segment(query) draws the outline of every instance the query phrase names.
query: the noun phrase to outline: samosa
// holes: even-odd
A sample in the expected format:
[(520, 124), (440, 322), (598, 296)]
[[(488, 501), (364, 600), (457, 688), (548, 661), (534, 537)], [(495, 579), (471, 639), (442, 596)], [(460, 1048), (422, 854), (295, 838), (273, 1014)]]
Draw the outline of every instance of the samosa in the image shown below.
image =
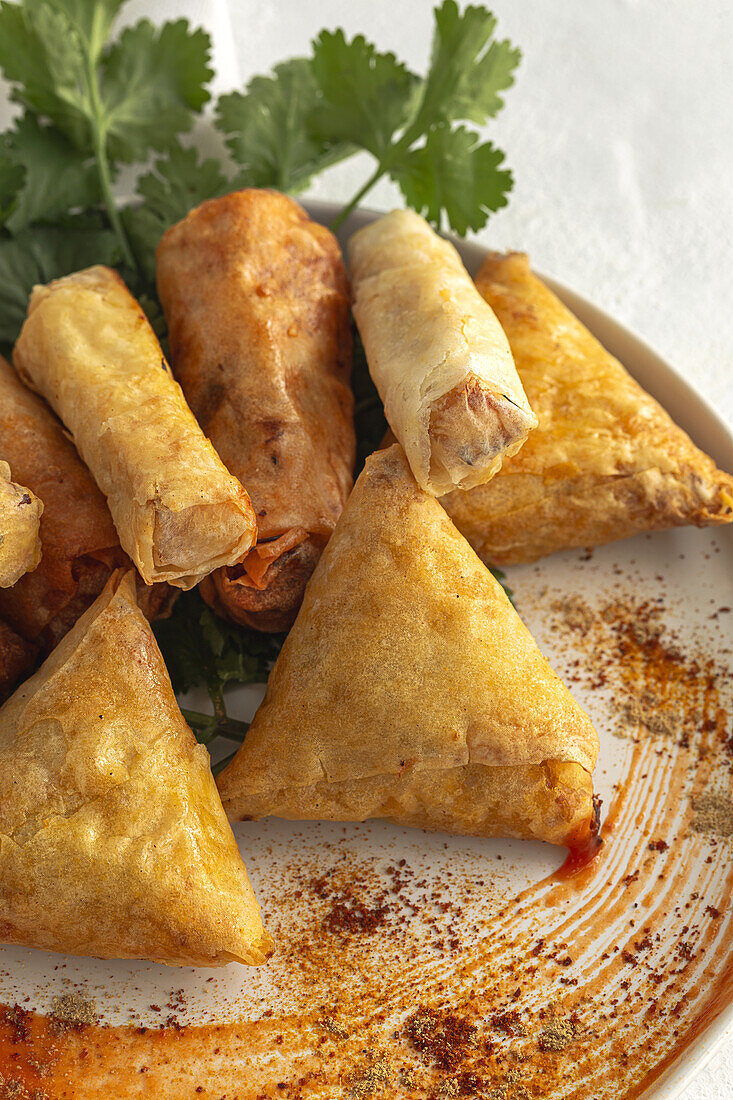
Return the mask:
[(539, 423), (519, 452), (506, 460), (495, 480), (465, 492), (452, 492), (441, 500), (454, 522), (485, 562), (500, 564), (531, 562), (561, 549), (599, 545), (645, 531), (691, 524), (699, 526), (724, 524), (733, 521), (733, 478), (718, 469), (661, 407), (603, 347), (561, 301), (532, 272), (525, 254), (489, 254), (476, 278), (478, 288), (497, 315), (509, 339), (516, 367)]
[(43, 511), (43, 503), (27, 488), (12, 481), (10, 465), (0, 459), (0, 588), (11, 588), (22, 576), (36, 568), (41, 558), (41, 543), (39, 537), (40, 518)]
[(171, 964), (211, 966), (237, 961), (253, 964), (264, 962), (272, 947), (212, 777), (206, 748), (197, 744), (179, 711), (160, 651), (135, 598), (133, 574), (114, 574), (102, 593), (36, 673), (0, 709), (0, 941), (69, 953), (114, 958), (144, 958)]
[(362, 820), (373, 817), (458, 834), (531, 837), (577, 848), (586, 847), (597, 827), (591, 774), (598, 754), (598, 739), (590, 720), (546, 662), (501, 587), (453, 525), (437, 501), (418, 487), (399, 444), (369, 458), (307, 589), (303, 606), (270, 676), (266, 694), (240, 751), (218, 779), (225, 807), (232, 819), (276, 816), (299, 819)]

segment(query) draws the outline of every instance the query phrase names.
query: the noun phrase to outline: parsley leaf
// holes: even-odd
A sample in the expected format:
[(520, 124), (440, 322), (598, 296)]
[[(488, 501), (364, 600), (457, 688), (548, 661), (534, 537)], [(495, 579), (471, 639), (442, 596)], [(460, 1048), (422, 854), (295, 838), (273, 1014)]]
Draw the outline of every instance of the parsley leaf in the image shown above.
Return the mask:
[(513, 589), (506, 583), (506, 573), (500, 568), (493, 566), (488, 566), (489, 570), (502, 587), (504, 590), (507, 597), (516, 611), (516, 605), (514, 599)]
[(342, 31), (321, 34), (314, 44), (313, 71), (326, 104), (314, 112), (312, 124), (323, 137), (335, 136), (370, 152), (378, 162), (372, 175), (334, 221), (337, 228), (381, 177), (388, 174), (399, 184), (408, 201), (440, 228), (445, 213), (450, 226), (459, 234), (484, 225), (490, 212), (505, 204), (505, 195), (512, 185), (511, 173), (497, 169), (504, 155), (464, 127), (451, 128), (463, 118), (482, 124), (504, 104), (499, 93), (511, 84), (520, 53), (508, 43), (493, 40), (496, 18), (486, 8), (469, 5), (461, 15), (455, 0), (446, 0), (435, 11), (435, 26), (430, 68), (424, 80), (416, 78), (390, 54), (381, 54), (361, 36), (347, 43)]
[(381, 53), (360, 34), (348, 43), (341, 29), (334, 32), (323, 31), (314, 43), (312, 67), (315, 78), (326, 102), (312, 114), (312, 122), (317, 132), (332, 139), (355, 143), (382, 159), (390, 148), (393, 136), (405, 123), (412, 106), (413, 95), (418, 79), (391, 53)]
[(196, 590), (179, 596), (169, 619), (155, 622), (153, 628), (167, 666), (175, 691), (184, 692), (201, 683), (205, 685), (213, 705), (214, 715), (207, 715), (190, 711), (183, 712), (199, 739), (207, 743), (218, 735), (242, 740), (247, 725), (230, 718), (226, 711), (224, 689), (230, 683), (264, 683), (284, 641), (284, 635), (270, 635), (248, 630), (215, 616)]
[(356, 459), (354, 477), (359, 476), (367, 457), (377, 450), (388, 429), (382, 402), (368, 368), (365, 351), (356, 324), (352, 321), (353, 347), (353, 361), (351, 383), (354, 396), (354, 416), (356, 436)]
[(220, 163), (213, 159), (200, 160), (197, 150), (185, 148), (177, 141), (166, 156), (157, 160), (152, 170), (138, 180), (137, 193), (142, 201), (126, 208), (123, 213), (123, 220), (131, 246), (150, 292), (155, 292), (155, 250), (162, 235), (170, 226), (183, 218), (202, 201), (225, 194), (231, 189), (231, 184), (223, 172)]
[(166, 23), (158, 30), (146, 19), (125, 31), (105, 55), (101, 83), (101, 125), (107, 140), (107, 152), (112, 161), (132, 162), (145, 159), (151, 150), (163, 151), (173, 146), (178, 133), (191, 129), (194, 112), (198, 112), (210, 97), (206, 87), (214, 72), (208, 65), (211, 43), (208, 34), (200, 29), (191, 31), (185, 19)]
[(238, 186), (273, 187), (292, 192), (302, 190), (319, 171), (351, 154), (354, 148), (339, 141), (337, 133), (321, 138), (306, 123), (320, 101), (319, 91), (309, 59), (295, 58), (274, 67), (272, 76), (256, 76), (250, 82), (244, 94), (237, 92), (222, 96), (218, 99), (216, 125), (227, 136), (226, 143), (242, 172), (237, 180)]
[(446, 0), (435, 12), (435, 28), (430, 71), (425, 83), (420, 106), (419, 120), (428, 125), (441, 121), (469, 120), (481, 126), (504, 106), (499, 93), (513, 84), (515, 71), (522, 54), (507, 41), (491, 41), (497, 22), (495, 15), (483, 7), (470, 5), (461, 13), (455, 0)]
[(44, 283), (95, 263), (114, 264), (120, 260), (119, 244), (114, 233), (104, 226), (101, 216), (86, 214), (62, 218), (53, 226), (37, 226), (21, 230), (12, 238), (0, 239), (0, 345), (12, 345), (25, 318), (29, 294), (36, 283)]
[(96, 205), (100, 199), (99, 182), (93, 161), (81, 157), (72, 143), (55, 127), (42, 125), (34, 115), (27, 111), (6, 136), (6, 146), (10, 159), (23, 170), (23, 180), (12, 214), (5, 220), (9, 230), (15, 231), (35, 222), (48, 221), (71, 210), (82, 209)]
[(136, 266), (112, 192), (112, 184), (118, 164), (146, 160), (151, 150), (165, 151), (175, 145), (178, 134), (190, 128), (194, 115), (210, 96), (205, 86), (214, 72), (209, 68), (210, 38), (202, 29), (191, 31), (185, 19), (167, 23), (158, 30), (146, 19), (127, 29), (108, 47), (107, 40), (122, 0), (22, 0), (21, 4), (0, 3), (0, 66), (12, 86), (11, 97), (52, 122), (80, 153), (77, 180), (85, 179), (84, 158), (94, 159), (100, 197), (128, 267)]
[(18, 193), (23, 185), (25, 177), (25, 169), (11, 158), (4, 145), (0, 145), (0, 225), (7, 219), (14, 208)]
[(451, 227), (462, 236), (470, 229), (477, 230), (487, 223), (489, 212), (505, 206), (513, 181), (511, 171), (498, 169), (505, 156), (489, 142), (479, 145), (479, 136), (463, 127), (452, 129), (444, 124), (431, 130), (423, 146), (407, 154), (399, 168), (391, 173), (399, 184), (408, 204), (436, 225), (440, 226), (442, 211), (446, 213)]

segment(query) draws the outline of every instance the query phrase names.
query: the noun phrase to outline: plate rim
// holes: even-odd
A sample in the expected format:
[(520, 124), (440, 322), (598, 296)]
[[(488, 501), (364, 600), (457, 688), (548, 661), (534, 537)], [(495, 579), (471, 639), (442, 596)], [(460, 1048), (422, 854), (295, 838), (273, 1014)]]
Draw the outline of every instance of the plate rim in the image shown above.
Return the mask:
[[(706, 435), (711, 434), (711, 442), (705, 441), (704, 450), (711, 455), (721, 468), (733, 470), (733, 430), (700, 391), (688, 381), (642, 337), (616, 320), (601, 307), (552, 276), (537, 271), (538, 275), (580, 319), (611, 353), (621, 360), (627, 370), (670, 414), (673, 418), (695, 441), (698, 437), (699, 421), (707, 421)], [(730, 1003), (643, 1093), (644, 1100), (678, 1100), (733, 1035), (733, 1002)], [(472, 275), (492, 248), (478, 241), (462, 239), (444, 232), (443, 236), (455, 246)], [(347, 257), (346, 240), (351, 233), (388, 212), (362, 207), (350, 214), (336, 233)], [(313, 219), (328, 226), (343, 209), (343, 203), (304, 198), (301, 203)], [(631, 356), (633, 363), (625, 361)]]

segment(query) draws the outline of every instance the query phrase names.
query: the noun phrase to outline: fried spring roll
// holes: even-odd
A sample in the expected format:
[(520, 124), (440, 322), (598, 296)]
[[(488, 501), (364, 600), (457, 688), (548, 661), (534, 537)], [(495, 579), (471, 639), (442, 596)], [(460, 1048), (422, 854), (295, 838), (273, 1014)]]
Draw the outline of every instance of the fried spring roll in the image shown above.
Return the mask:
[(300, 605), (305, 586), (341, 512), (351, 487), (355, 450), (352, 395), (349, 386), (351, 340), (348, 319), (348, 284), (338, 244), (328, 230), (312, 222), (294, 200), (273, 191), (248, 189), (204, 203), (166, 233), (157, 251), (158, 290), (169, 326), (173, 369), (195, 414), (229, 470), (247, 485), (257, 515), (258, 543), (235, 567), (218, 570), (201, 585), (202, 594), (214, 608), (237, 622), (262, 630), (280, 630), (290, 626)]
[(256, 524), (247, 492), (227, 470), (200, 429), (172, 375), (144, 313), (115, 271), (98, 265), (34, 289), (25, 323), (15, 347), (14, 362), (22, 377), (46, 397), (71, 432), (78, 449), (106, 497), (123, 549), (129, 554), (146, 583), (164, 581), (186, 590), (215, 568), (238, 561), (256, 539)]
[(38, 534), (43, 504), (29, 489), (11, 480), (11, 469), (7, 462), (0, 460), (0, 588), (10, 588), (25, 574), (36, 568), (41, 558), (41, 546)]
[(370, 372), (385, 406), (385, 416), (405, 452), (417, 482), (423, 490), (437, 496), (457, 488), (468, 489), (491, 480), (506, 459), (518, 451), (537, 422), (515, 368), (509, 344), (496, 315), (475, 288), (454, 247), (434, 233), (425, 221), (412, 211), (394, 211), (357, 232), (348, 243), (354, 294), (354, 315), (363, 341)]
[[(0, 356), (0, 450), (7, 457), (16, 476), (45, 502), (40, 522), (41, 562), (33, 572), (27, 573), (10, 589), (0, 589), (0, 616), (24, 639), (46, 654), (74, 624), (101, 591), (115, 567), (129, 568), (129, 560), (122, 550), (105, 500), (57, 418), (43, 401), (24, 386), (11, 366)], [(149, 588), (140, 582), (138, 596), (149, 618), (166, 611), (173, 593), (166, 584), (157, 584)]]

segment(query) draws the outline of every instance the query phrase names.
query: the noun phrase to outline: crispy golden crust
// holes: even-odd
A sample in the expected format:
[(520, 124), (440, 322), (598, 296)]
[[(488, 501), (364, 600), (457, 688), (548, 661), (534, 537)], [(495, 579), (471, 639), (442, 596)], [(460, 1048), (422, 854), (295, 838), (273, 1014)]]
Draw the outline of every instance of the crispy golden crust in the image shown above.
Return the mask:
[(0, 703), (6, 699), (21, 677), (28, 674), (34, 665), (37, 654), (37, 648), (21, 637), (7, 624), (0, 620)]
[(503, 458), (518, 451), (537, 421), (528, 403), (512, 359), (509, 344), (494, 313), (478, 293), (453, 245), (439, 237), (415, 212), (398, 209), (356, 232), (348, 244), (354, 291), (354, 311), (372, 377), (384, 403), (386, 418), (405, 451), (418, 485), (435, 496), (459, 487), (465, 489), (489, 481), (501, 466)]
[(41, 558), (41, 546), (39, 536), (40, 519), (44, 504), (28, 488), (13, 481), (9, 464), (5, 461), (0, 460), (0, 588), (8, 588), (15, 584), (22, 576), (36, 568)]
[(597, 757), (598, 739), (590, 721), (545, 661), (498, 584), (450, 522), (439, 503), (418, 488), (399, 445), (370, 457), (307, 589), (301, 611), (270, 676), (266, 696), (235, 759), (218, 779), (227, 812), (234, 818), (265, 816), (359, 820), (373, 816), (462, 834), (535, 836), (558, 844), (589, 835), (594, 819), (591, 774)]
[(114, 271), (98, 265), (33, 290), (26, 320), (14, 350), (14, 362), (22, 377), (49, 400), (72, 434), (77, 447), (107, 499), (121, 543), (148, 585), (161, 580), (187, 590), (215, 568), (236, 563), (256, 540), (256, 525), (249, 498), (240, 483), (228, 472), (199, 427), (170, 371), (144, 312)]
[(509, 338), (518, 372), (540, 424), (520, 452), (506, 462), (498, 476), (489, 484), (463, 493), (453, 492), (441, 500), (454, 521), (484, 560), (499, 563), (529, 562), (564, 548), (598, 545), (648, 530), (690, 524), (701, 526), (728, 523), (733, 519), (733, 478), (719, 470), (558, 299), (532, 274), (526, 255), (489, 255), (479, 273), (476, 284), (496, 313)]
[(135, 601), (132, 573), (121, 581), (119, 573), (36, 674), (0, 710), (0, 940), (81, 955), (151, 959), (171, 964), (212, 966), (234, 961), (260, 964), (272, 950), (272, 942), (264, 930), (248, 878), (216, 792), (205, 747), (197, 744), (180, 714), (159, 649)]
[[(158, 289), (169, 326), (174, 371), (195, 414), (229, 469), (246, 485), (258, 518), (258, 543), (239, 567), (221, 570), (202, 588), (206, 599), (234, 620), (262, 630), (283, 629), (292, 624), (307, 579), (340, 514), (351, 487), (355, 448), (350, 385), (351, 339), (348, 320), (349, 290), (341, 253), (333, 234), (310, 220), (300, 206), (287, 196), (267, 190), (247, 189), (202, 204), (164, 235), (157, 250)], [(263, 544), (276, 543), (276, 552), (263, 560)]]
[[(38, 646), (43, 653), (49, 652), (103, 589), (113, 570), (131, 564), (121, 548), (106, 502), (57, 418), (43, 401), (24, 386), (11, 366), (0, 356), (0, 452), (6, 455), (17, 477), (45, 502), (39, 528), (43, 554), (38, 568), (21, 578), (11, 589), (0, 590), (0, 614), (22, 637)], [(150, 618), (166, 612), (174, 594), (166, 583), (146, 588), (141, 582), (141, 605)]]

